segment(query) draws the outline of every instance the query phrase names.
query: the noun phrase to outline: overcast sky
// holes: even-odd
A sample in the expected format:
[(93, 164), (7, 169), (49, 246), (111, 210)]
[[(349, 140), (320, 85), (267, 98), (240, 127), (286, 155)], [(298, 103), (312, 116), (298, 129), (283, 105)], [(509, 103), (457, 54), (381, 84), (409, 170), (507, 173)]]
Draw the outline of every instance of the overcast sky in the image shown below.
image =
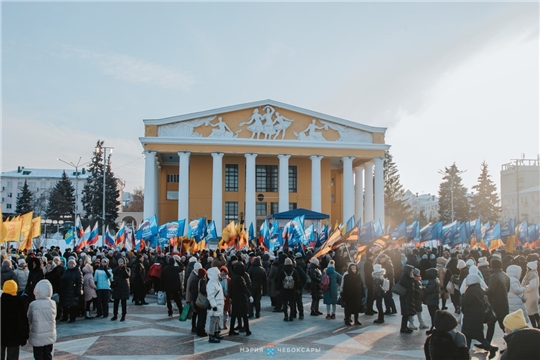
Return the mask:
[(98, 138), (114, 148), (113, 172), (126, 181), (127, 192), (144, 184), (144, 161), (138, 137), (143, 136), (143, 119), (166, 117), (265, 99), (271, 99), (373, 126), (388, 127), (386, 138), (399, 171), (402, 185), (413, 192), (437, 194), (442, 177), (437, 171), (456, 163), (468, 190), (476, 183), (484, 160), (500, 192), (500, 166), (517, 157), (536, 158), (539, 152), (539, 3), (267, 3), (2, 3), (2, 172), (20, 167), (63, 168), (57, 158), (75, 162), (81, 157), (88, 162)]

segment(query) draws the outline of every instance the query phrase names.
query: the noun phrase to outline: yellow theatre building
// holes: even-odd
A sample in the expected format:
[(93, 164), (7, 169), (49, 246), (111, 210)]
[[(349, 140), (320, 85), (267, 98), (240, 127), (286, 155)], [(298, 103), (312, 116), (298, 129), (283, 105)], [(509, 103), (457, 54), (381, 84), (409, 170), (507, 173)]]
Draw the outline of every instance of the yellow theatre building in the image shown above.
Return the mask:
[(384, 223), (384, 197), (383, 164), (385, 151), (391, 147), (385, 143), (385, 128), (370, 126), (271, 100), (264, 100), (167, 118), (144, 120), (145, 134), (139, 139), (145, 151), (145, 181), (144, 218), (157, 214), (159, 223), (182, 219), (188, 221), (202, 217), (215, 221), (218, 232), (231, 221), (245, 221), (246, 229), (252, 222), (257, 228), (269, 214), (302, 208), (330, 215), (330, 223), (345, 222), (352, 216), (363, 223), (379, 219)]

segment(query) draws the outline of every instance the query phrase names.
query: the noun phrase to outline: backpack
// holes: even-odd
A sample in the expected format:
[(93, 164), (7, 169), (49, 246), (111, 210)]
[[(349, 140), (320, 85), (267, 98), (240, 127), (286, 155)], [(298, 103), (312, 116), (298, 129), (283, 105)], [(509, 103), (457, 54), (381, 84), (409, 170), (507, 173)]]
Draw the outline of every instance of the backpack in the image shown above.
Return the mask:
[(434, 329), (431, 335), (430, 334), (426, 340), (426, 343), (429, 347), (428, 351), (430, 355), (429, 358), (439, 360), (447, 360), (462, 359), (463, 357), (457, 345), (450, 334), (446, 332), (441, 332)]
[(320, 285), (320, 289), (324, 292), (328, 290), (330, 286), (330, 279), (327, 273), (324, 273), (324, 274), (322, 277)]
[(294, 289), (295, 285), (295, 282), (293, 276), (295, 270), (293, 268), (293, 270), (290, 275), (285, 272), (285, 277), (283, 280), (283, 288), (286, 289)]

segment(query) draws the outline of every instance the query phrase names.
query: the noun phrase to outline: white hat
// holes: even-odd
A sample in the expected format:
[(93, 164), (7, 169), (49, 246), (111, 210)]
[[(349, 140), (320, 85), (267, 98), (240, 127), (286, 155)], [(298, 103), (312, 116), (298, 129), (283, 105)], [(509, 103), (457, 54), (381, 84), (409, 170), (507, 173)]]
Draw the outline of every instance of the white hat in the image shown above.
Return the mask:
[(469, 259), (465, 262), (466, 266), (473, 266), (475, 264), (473, 260), (471, 259)]
[(197, 259), (193, 256), (194, 257), (190, 257), (189, 262), (196, 262)]
[(316, 257), (312, 257), (310, 261), (312, 263), (316, 265), (320, 264), (319, 263), (319, 261)]
[(536, 270), (537, 268), (537, 260), (533, 261), (527, 263), (527, 267), (532, 270)]
[(26, 263), (25, 259), (19, 259), (18, 261), (18, 265), (26, 264)]
[(478, 264), (479, 268), (481, 266), (489, 266), (489, 264), (486, 257), (480, 257), (478, 260)]
[(460, 259), (457, 264), (457, 268), (460, 270), (466, 267), (467, 266), (465, 262), (461, 259)]
[(194, 266), (194, 270), (196, 271), (202, 268), (202, 264), (200, 262), (196, 262)]

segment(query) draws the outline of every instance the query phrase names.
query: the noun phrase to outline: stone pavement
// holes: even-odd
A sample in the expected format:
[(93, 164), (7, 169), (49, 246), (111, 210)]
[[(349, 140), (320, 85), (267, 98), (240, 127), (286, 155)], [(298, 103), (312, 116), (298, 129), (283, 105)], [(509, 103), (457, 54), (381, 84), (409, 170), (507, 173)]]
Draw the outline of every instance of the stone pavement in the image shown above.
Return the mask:
[[(101, 318), (86, 320), (79, 317), (75, 323), (57, 323), (58, 340), (54, 346), (54, 358), (63, 360), (80, 359), (110, 360), (149, 359), (285, 359), (292, 357), (299, 359), (353, 359), (378, 360), (383, 359), (416, 360), (424, 358), (423, 345), (426, 337), (424, 329), (410, 334), (399, 334), (401, 315), (385, 316), (385, 323), (381, 325), (373, 324), (376, 316), (360, 315), (361, 326), (344, 326), (342, 307), (338, 306), (335, 320), (327, 320), (324, 316), (309, 316), (310, 294), (304, 294), (305, 319), (284, 323), (282, 313), (272, 313), (269, 298), (263, 296), (261, 318), (249, 320), (252, 335), (248, 337), (243, 333), (238, 336), (227, 336), (218, 344), (210, 344), (207, 338), (199, 338), (191, 334), (191, 320), (180, 322), (178, 311), (168, 318), (166, 306), (157, 305), (155, 296), (146, 296), (150, 305), (138, 306), (128, 303), (128, 312), (125, 323)], [(32, 348), (28, 345), (21, 349), (20, 359), (33, 359)], [(501, 330), (497, 327), (493, 345), (504, 349)], [(487, 352), (477, 351), (473, 354), (473, 359), (487, 360)], [(429, 325), (429, 313), (424, 308), (423, 317)], [(321, 304), (320, 311), (325, 313), (325, 306)], [(399, 298), (395, 297), (396, 302), (399, 311)], [(454, 311), (450, 302), (449, 311)]]

